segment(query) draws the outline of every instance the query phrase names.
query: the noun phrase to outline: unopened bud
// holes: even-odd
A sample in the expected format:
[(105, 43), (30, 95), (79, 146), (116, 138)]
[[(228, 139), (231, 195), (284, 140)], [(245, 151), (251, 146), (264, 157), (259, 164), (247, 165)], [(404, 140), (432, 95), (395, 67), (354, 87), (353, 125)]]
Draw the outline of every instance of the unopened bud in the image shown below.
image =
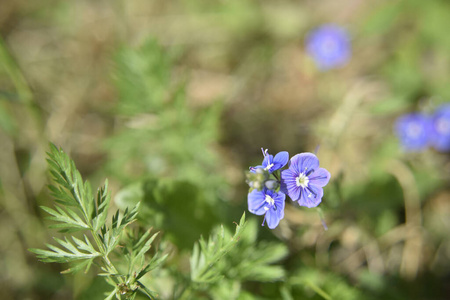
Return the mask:
[(265, 187), (271, 190), (275, 190), (279, 185), (278, 181), (272, 179), (270, 180), (265, 181)]
[(256, 182), (252, 182), (253, 184), (253, 186), (251, 186), (255, 189), (260, 190), (262, 189), (261, 183), (257, 181)]

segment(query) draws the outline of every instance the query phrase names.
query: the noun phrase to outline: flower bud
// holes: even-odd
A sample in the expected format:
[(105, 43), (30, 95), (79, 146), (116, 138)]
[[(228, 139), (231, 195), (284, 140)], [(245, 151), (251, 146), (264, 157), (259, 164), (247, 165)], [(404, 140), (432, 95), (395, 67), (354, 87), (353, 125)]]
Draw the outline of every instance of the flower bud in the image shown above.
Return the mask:
[(265, 184), (265, 187), (271, 190), (273, 190), (277, 189), (279, 185), (278, 181), (271, 179), (266, 181), (265, 180), (264, 186)]

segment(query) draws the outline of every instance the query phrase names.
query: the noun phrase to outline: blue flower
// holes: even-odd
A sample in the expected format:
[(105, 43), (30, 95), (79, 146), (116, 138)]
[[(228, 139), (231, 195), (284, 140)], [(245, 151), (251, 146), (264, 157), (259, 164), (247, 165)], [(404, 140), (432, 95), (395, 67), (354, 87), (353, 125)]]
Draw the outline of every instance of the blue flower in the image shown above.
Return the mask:
[(251, 213), (258, 215), (265, 215), (262, 225), (264, 225), (264, 221), (267, 221), (267, 224), (270, 229), (273, 229), (277, 227), (281, 219), (285, 218), (284, 217), (285, 199), (286, 195), (280, 192), (280, 193), (275, 192), (275, 191), (264, 188), (259, 191), (255, 189), (250, 193), (248, 195), (248, 208)]
[(342, 28), (332, 24), (325, 24), (311, 31), (306, 38), (306, 50), (311, 55), (321, 71), (342, 66), (348, 61), (351, 55), (351, 48), (349, 34)]
[(281, 172), (281, 190), (287, 194), (293, 201), (298, 201), (298, 205), (309, 207), (309, 208), (318, 206), (321, 201), (323, 194), (323, 187), (330, 181), (330, 174), (325, 168), (319, 168), (319, 159), (312, 153), (301, 153), (292, 157), (289, 164), (289, 168)]
[(431, 124), (431, 140), (430, 142), (436, 150), (445, 152), (450, 151), (450, 105), (448, 104), (440, 107), (436, 110), (432, 117)]
[(423, 114), (419, 113), (410, 113), (412, 114), (403, 115), (396, 121), (395, 128), (396, 133), (404, 149), (408, 151), (418, 151), (422, 150), (428, 146), (431, 132), (431, 125), (430, 118)]
[(250, 167), (250, 172), (254, 173), (256, 169), (260, 169), (260, 168), (271, 173), (275, 171), (280, 169), (286, 165), (289, 159), (289, 155), (288, 152), (284, 151), (277, 153), (274, 158), (274, 156), (268, 153), (268, 149), (264, 150), (262, 147), (261, 149), (263, 153), (264, 159), (261, 165), (254, 167)]

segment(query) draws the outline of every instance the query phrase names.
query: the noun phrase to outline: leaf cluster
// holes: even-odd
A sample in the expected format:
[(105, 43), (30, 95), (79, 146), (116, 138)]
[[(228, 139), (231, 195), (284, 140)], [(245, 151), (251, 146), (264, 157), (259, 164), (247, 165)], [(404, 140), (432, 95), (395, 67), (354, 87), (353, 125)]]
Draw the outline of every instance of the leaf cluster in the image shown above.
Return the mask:
[(191, 269), (188, 291), (181, 294), (182, 296), (199, 297), (205, 294), (214, 299), (236, 299), (241, 295), (246, 294), (242, 284), (246, 281), (271, 282), (284, 280), (286, 276), (285, 271), (282, 266), (273, 264), (284, 258), (288, 253), (288, 249), (284, 244), (273, 242), (257, 242), (258, 227), (255, 221), (245, 221), (245, 213), (236, 228), (235, 233), (232, 234), (222, 226), (216, 229), (206, 241), (203, 237), (194, 246), (190, 261)]
[(240, 281), (250, 281), (271, 282), (285, 279), (286, 273), (283, 267), (275, 264), (284, 258), (288, 255), (288, 249), (286, 245), (282, 243), (263, 241), (257, 241), (258, 233), (258, 224), (254, 219), (248, 222), (247, 228), (241, 237), (240, 243), (236, 245), (226, 259), (222, 261), (220, 266), (227, 278)]
[(219, 269), (215, 265), (228, 253), (233, 249), (239, 240), (246, 225), (245, 216), (245, 212), (240, 220), (239, 224), (236, 227), (234, 235), (230, 237), (228, 233), (225, 231), (223, 226), (221, 226), (219, 232), (210, 236), (207, 242), (202, 236), (198, 244), (195, 244), (193, 250), (190, 261), (191, 269), (191, 281), (197, 283), (212, 283), (216, 282), (223, 277)]
[[(139, 281), (144, 275), (164, 262), (168, 255), (160, 257), (156, 255), (147, 263), (145, 255), (149, 250), (157, 234), (150, 235), (150, 230), (138, 238), (131, 238), (127, 235), (125, 246), (118, 247), (123, 240), (127, 225), (135, 221), (139, 210), (139, 203), (122, 213), (118, 211), (114, 214), (110, 225), (106, 224), (111, 197), (108, 191), (108, 181), (98, 190), (94, 198), (89, 182), (83, 182), (82, 178), (74, 163), (62, 150), (51, 144), (47, 160), (54, 184), (50, 184), (49, 188), (56, 203), (54, 208), (42, 207), (49, 215), (48, 219), (56, 222), (49, 227), (57, 229), (65, 235), (64, 239), (54, 238), (58, 245), (46, 244), (49, 250), (37, 249), (30, 249), (42, 262), (71, 263), (71, 267), (62, 273), (73, 273), (84, 269), (86, 273), (93, 263), (97, 264), (104, 273), (98, 274), (106, 277), (107, 282), (114, 286), (114, 290), (105, 299), (122, 299), (122, 295), (127, 299), (134, 299), (137, 291), (141, 291), (151, 299), (155, 298), (155, 293), (148, 289)], [(110, 253), (120, 248), (127, 266), (125, 273), (119, 270), (110, 259)], [(90, 232), (90, 238), (86, 233), (81, 240), (71, 234), (82, 230)]]

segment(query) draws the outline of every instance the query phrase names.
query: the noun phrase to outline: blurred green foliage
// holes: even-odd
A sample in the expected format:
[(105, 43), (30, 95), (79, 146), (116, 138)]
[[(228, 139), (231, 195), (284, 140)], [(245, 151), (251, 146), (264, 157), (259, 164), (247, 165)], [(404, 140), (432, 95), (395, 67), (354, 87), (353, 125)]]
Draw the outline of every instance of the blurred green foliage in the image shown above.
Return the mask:
[(116, 68), (113, 77), (119, 92), (120, 99), (114, 113), (119, 117), (126, 117), (117, 127), (115, 135), (107, 140), (104, 147), (109, 151), (110, 158), (106, 167), (108, 171), (126, 182), (149, 174), (155, 177), (168, 176), (175, 178), (193, 181), (204, 189), (218, 188), (223, 180), (217, 165), (218, 155), (212, 149), (218, 138), (218, 123), (221, 110), (218, 103), (204, 109), (195, 110), (189, 107), (186, 98), (184, 80), (177, 82), (171, 79), (173, 74), (171, 57), (156, 41), (152, 40), (135, 50), (124, 48), (116, 57)]
[[(401, 114), (413, 111), (429, 112), (450, 99), (450, 35), (450, 3), (444, 0), (430, 1), (303, 2), (283, 1), (152, 1), (72, 2), (44, 0), (38, 3), (23, 1), (6, 1), (0, 10), (0, 237), (1, 299), (101, 299), (110, 288), (91, 271), (83, 275), (59, 275), (66, 268), (38, 262), (26, 249), (40, 247), (52, 239), (38, 206), (49, 206), (53, 200), (47, 189), (48, 179), (44, 158), (48, 140), (62, 146), (73, 158), (82, 176), (95, 183), (108, 177), (115, 205), (122, 210), (141, 202), (136, 224), (119, 248), (143, 236), (151, 226), (161, 233), (154, 242), (169, 256), (166, 264), (143, 277), (142, 282), (158, 292), (161, 299), (410, 299), (446, 299), (449, 293), (450, 229), (449, 155), (428, 150), (422, 153), (402, 153), (392, 132), (393, 122)], [(233, 224), (246, 208), (247, 190), (242, 171), (261, 162), (260, 146), (276, 152), (286, 149), (291, 154), (313, 150), (320, 144), (318, 158), (333, 175), (321, 205), (329, 230), (324, 231), (316, 212), (287, 203), (285, 218), (274, 232), (258, 225), (255, 216), (248, 214), (245, 229), (232, 239)], [(346, 67), (321, 73), (302, 49), (307, 31), (323, 23), (337, 23), (347, 28), (352, 36), (352, 58)], [(215, 282), (193, 284), (191, 257), (213, 257), (218, 242), (230, 246), (213, 266)]]

